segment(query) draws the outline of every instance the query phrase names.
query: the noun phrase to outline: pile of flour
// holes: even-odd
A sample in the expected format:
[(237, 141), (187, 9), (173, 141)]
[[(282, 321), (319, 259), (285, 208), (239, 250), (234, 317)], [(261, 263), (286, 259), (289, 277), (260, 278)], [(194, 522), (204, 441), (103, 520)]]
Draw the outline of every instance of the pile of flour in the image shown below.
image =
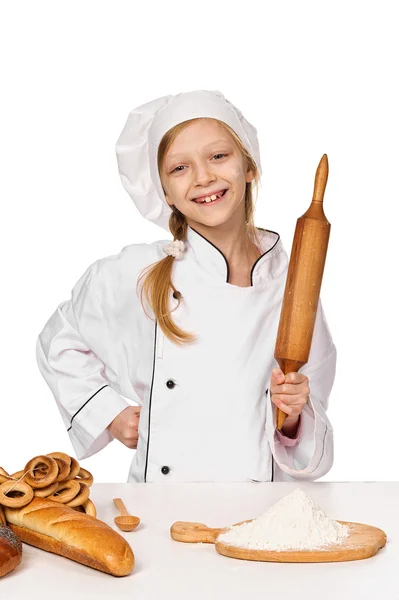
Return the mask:
[(284, 497), (274, 505), (263, 515), (249, 523), (231, 527), (224, 533), (218, 536), (217, 541), (244, 548), (280, 551), (291, 550), (309, 550), (320, 549), (333, 544), (341, 544), (349, 534), (349, 529), (327, 516), (324, 511), (311, 500), (301, 489), (297, 488), (294, 492)]

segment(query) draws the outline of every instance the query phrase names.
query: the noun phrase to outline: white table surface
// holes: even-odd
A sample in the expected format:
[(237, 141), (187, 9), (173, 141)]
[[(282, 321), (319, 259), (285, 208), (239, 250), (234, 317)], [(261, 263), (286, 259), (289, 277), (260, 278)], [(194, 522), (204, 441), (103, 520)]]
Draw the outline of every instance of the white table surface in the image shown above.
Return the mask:
[[(136, 560), (135, 570), (128, 577), (116, 578), (64, 558), (24, 544), (22, 562), (13, 572), (0, 579), (0, 600), (38, 599), (43, 600), (107, 598), (111, 600), (155, 600), (167, 598), (191, 600), (258, 599), (376, 600), (382, 597), (391, 600), (399, 600), (399, 520), (397, 510), (399, 506), (399, 482), (335, 483), (310, 483), (162, 484), (94, 484), (91, 489), (91, 497), (96, 505), (99, 519), (114, 527), (113, 518), (118, 514), (111, 498), (122, 497), (131, 513), (140, 517), (142, 522), (136, 531), (123, 534), (133, 549)], [(317, 564), (283, 564), (237, 560), (219, 555), (212, 544), (181, 544), (170, 538), (170, 526), (177, 520), (202, 522), (211, 527), (222, 527), (262, 515), (272, 504), (299, 486), (333, 518), (369, 524), (383, 529), (388, 537), (388, 544), (374, 557), (359, 561)]]

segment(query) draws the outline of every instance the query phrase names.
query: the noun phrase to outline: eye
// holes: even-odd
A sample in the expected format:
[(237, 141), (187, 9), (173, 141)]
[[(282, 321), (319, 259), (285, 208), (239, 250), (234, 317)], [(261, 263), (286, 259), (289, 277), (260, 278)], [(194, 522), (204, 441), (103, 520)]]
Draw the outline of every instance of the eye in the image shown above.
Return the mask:
[(228, 156), (227, 154), (219, 153), (217, 154), (216, 154), (212, 157), (215, 158), (217, 156), (223, 156), (221, 157)]
[(173, 173), (179, 169), (183, 168), (183, 166), (181, 165), (177, 167), (170, 172)]

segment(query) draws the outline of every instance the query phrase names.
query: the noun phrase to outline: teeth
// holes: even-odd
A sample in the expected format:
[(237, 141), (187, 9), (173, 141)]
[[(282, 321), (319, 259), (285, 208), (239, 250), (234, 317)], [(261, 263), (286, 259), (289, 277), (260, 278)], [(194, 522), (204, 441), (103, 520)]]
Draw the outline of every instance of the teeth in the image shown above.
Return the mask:
[(214, 194), (209, 197), (205, 197), (203, 201), (197, 201), (197, 203), (204, 203), (204, 202), (208, 203), (215, 200), (221, 196), (222, 192), (218, 195)]

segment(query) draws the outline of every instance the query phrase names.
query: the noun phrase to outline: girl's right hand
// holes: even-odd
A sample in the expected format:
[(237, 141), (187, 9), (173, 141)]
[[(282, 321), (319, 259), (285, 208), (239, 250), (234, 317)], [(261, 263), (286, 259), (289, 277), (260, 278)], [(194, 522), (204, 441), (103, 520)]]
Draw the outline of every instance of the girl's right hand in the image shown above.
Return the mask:
[(130, 449), (136, 449), (138, 442), (138, 428), (140, 416), (141, 406), (129, 406), (122, 411), (111, 423), (107, 428), (113, 436)]

